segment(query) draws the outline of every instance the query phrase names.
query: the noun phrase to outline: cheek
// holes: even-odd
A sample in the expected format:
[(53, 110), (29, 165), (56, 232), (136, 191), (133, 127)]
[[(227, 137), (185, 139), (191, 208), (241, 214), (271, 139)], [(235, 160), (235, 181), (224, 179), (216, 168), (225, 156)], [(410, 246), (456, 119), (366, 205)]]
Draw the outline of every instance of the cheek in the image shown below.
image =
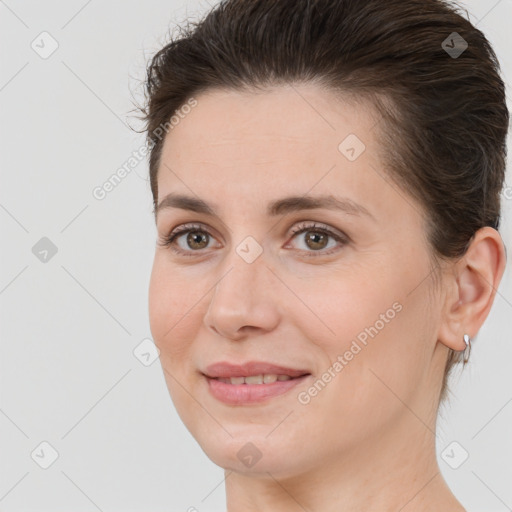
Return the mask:
[[(218, 425), (210, 424), (211, 418), (205, 414), (193, 391), (196, 383), (191, 371), (192, 352), (194, 348), (194, 341), (201, 326), (201, 315), (206, 304), (206, 299), (200, 300), (207, 290), (200, 290), (197, 281), (184, 276), (166, 263), (164, 257), (156, 254), (149, 285), (149, 319), (153, 339), (160, 352), (160, 362), (170, 397), (182, 421), (187, 427), (194, 426), (194, 436), (199, 438), (204, 425), (208, 425), (213, 432)], [(199, 429), (198, 424), (203, 425)]]
[(191, 286), (175, 271), (166, 265), (163, 257), (156, 255), (154, 262), (149, 285), (148, 301), (150, 326), (153, 339), (160, 351), (162, 360), (169, 359), (173, 361), (181, 359), (190, 345), (190, 337), (193, 329), (198, 330), (197, 313), (201, 306), (200, 299), (201, 295)]
[[(322, 409), (321, 401), (325, 399), (331, 412), (343, 418), (348, 430), (361, 428), (361, 418), (366, 418), (363, 429), (372, 429), (404, 411), (403, 403), (411, 403), (415, 394), (425, 379), (429, 363), (429, 332), (436, 320), (424, 310), (425, 297), (420, 293), (408, 296), (395, 287), (392, 292), (383, 290), (373, 293), (362, 302), (343, 301), (346, 309), (339, 312), (335, 326), (338, 331), (338, 342), (324, 345), (334, 376), (320, 393), (325, 397), (317, 400), (318, 414)], [(333, 368), (334, 360), (340, 363)]]
[[(404, 274), (389, 267), (386, 269), (363, 269), (342, 275), (331, 274), (329, 279), (319, 279), (315, 283), (304, 281), (294, 289), (305, 305), (299, 304), (293, 316), (300, 321), (300, 328), (305, 338), (315, 344), (321, 354), (321, 366), (316, 369), (321, 374), (342, 358), (342, 368), (337, 364), (337, 370), (331, 370), (336, 376), (337, 383), (347, 380), (358, 386), (356, 393), (366, 394), (366, 390), (383, 386), (376, 376), (382, 375), (385, 381), (402, 389), (412, 380), (417, 379), (422, 364), (426, 362), (426, 345), (419, 334), (425, 330), (428, 321), (424, 306), (424, 296), (420, 293), (408, 295), (407, 291), (411, 289), (404, 280)], [(367, 400), (372, 395), (368, 393)]]
[(295, 283), (292, 287), (298, 300), (293, 300), (295, 311), (292, 316), (300, 322), (300, 328), (306, 338), (316, 344), (333, 360), (339, 355), (350, 349), (353, 340), (358, 340), (362, 343), (369, 340), (374, 331), (372, 327), (377, 322), (378, 330), (384, 330), (387, 326), (381, 318), (382, 314), (389, 323), (397, 316), (396, 295), (388, 273), (386, 277), (370, 268), (352, 269), (345, 271), (330, 271), (328, 275), (318, 276)]
[[(412, 311), (406, 303), (398, 313), (393, 309), (389, 317), (395, 317), (383, 326), (377, 322), (381, 313), (388, 311), (386, 299), (380, 303), (366, 303), (363, 312), (353, 304), (345, 302), (346, 310), (337, 317), (338, 337), (336, 344), (325, 338), (322, 347), (325, 363), (311, 387), (298, 397), (298, 412), (305, 421), (332, 425), (327, 429), (322, 425), (323, 438), (330, 437), (333, 445), (343, 443), (349, 446), (393, 423), (406, 409), (403, 404), (410, 403), (421, 381), (425, 363), (417, 344), (419, 340), (415, 338), (411, 320)], [(364, 337), (357, 336), (363, 332)]]

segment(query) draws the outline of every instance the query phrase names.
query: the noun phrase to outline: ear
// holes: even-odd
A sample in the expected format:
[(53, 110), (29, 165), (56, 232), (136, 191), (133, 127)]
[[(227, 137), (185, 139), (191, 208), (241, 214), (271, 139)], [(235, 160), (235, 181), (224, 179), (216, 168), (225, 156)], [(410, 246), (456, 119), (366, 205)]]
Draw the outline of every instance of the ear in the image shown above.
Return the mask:
[(506, 254), (504, 245), (499, 232), (490, 227), (484, 227), (476, 232), (466, 253), (452, 268), (453, 273), (447, 277), (447, 292), (438, 339), (446, 346), (456, 351), (462, 351), (466, 346), (462, 336), (466, 333), (472, 338), (476, 335), (487, 317), (492, 305), (506, 265)]

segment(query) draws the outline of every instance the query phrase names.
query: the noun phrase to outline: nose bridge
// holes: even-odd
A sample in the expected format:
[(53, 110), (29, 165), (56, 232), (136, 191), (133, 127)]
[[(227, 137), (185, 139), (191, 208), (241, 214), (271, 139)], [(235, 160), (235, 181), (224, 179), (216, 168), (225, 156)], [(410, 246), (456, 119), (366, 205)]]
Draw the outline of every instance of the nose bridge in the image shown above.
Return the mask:
[(218, 298), (221, 294), (226, 295), (226, 299), (241, 300), (240, 304), (249, 302), (257, 298), (258, 291), (256, 288), (257, 284), (261, 285), (269, 278), (265, 274), (269, 271), (266, 266), (262, 245), (252, 236), (246, 236), (242, 241), (237, 244), (232, 246), (228, 255), (226, 255), (221, 278), (215, 286), (215, 291), (214, 295)]
[(208, 309), (204, 319), (206, 325), (225, 337), (236, 337), (238, 330), (245, 326), (258, 327), (270, 330), (277, 319), (277, 311), (271, 295), (267, 294), (268, 286), (269, 271), (262, 247), (254, 237), (246, 236), (240, 243), (232, 246), (222, 265), (221, 276), (215, 285)]

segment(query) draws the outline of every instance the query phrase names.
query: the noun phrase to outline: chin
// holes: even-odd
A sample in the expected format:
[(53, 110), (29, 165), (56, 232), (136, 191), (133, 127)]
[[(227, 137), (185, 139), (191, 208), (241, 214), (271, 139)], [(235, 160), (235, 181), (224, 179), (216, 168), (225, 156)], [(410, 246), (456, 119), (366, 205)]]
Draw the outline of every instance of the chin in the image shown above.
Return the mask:
[[(260, 473), (267, 476), (270, 472), (274, 477), (278, 475), (282, 478), (296, 474), (299, 463), (297, 459), (300, 452), (300, 456), (308, 455), (304, 452), (305, 442), (298, 443), (288, 435), (284, 438), (276, 433), (268, 434), (272, 429), (266, 427), (251, 425), (242, 426), (238, 424), (236, 435), (231, 432), (235, 429), (226, 428), (232, 433), (233, 437), (229, 437), (220, 427), (217, 431), (222, 430), (221, 438), (211, 435), (212, 431), (193, 434), (204, 452), (213, 463), (226, 470), (256, 475)], [(300, 451), (297, 445), (301, 446)]]

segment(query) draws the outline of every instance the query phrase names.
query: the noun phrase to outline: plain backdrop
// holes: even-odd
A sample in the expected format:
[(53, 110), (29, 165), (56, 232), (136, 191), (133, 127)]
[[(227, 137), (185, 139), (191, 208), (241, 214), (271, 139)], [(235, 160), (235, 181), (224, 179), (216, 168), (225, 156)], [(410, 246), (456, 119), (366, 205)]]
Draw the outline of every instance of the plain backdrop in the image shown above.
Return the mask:
[[(181, 511), (225, 511), (223, 472), (206, 457), (179, 419), (170, 399), (158, 359), (152, 362), (147, 293), (156, 233), (152, 216), (147, 161), (126, 163), (144, 144), (144, 137), (127, 126), (141, 127), (133, 117), (131, 98), (140, 97), (147, 59), (165, 43), (169, 27), (190, 17), (198, 17), (214, 3), (174, 0), (117, 1), (113, 0), (0, 1), (0, 163), (1, 175), (0, 200), (1, 252), (0, 285), (1, 338), (0, 353), (0, 510), (4, 512)], [(442, 473), (468, 512), (503, 512), (512, 510), (512, 345), (511, 340), (512, 282), (509, 262), (492, 310), (474, 343), (471, 361), (463, 372), (456, 368), (451, 382), (452, 400), (440, 413), (437, 448)], [(507, 85), (512, 74), (512, 0), (464, 2), (470, 18), (490, 38), (500, 60)], [(510, 253), (512, 237), (512, 180), (509, 168), (503, 203), (502, 235)], [(124, 164), (131, 166), (128, 175), (100, 201), (92, 193)], [(442, 456), (444, 451), (462, 462), (457, 469)]]

